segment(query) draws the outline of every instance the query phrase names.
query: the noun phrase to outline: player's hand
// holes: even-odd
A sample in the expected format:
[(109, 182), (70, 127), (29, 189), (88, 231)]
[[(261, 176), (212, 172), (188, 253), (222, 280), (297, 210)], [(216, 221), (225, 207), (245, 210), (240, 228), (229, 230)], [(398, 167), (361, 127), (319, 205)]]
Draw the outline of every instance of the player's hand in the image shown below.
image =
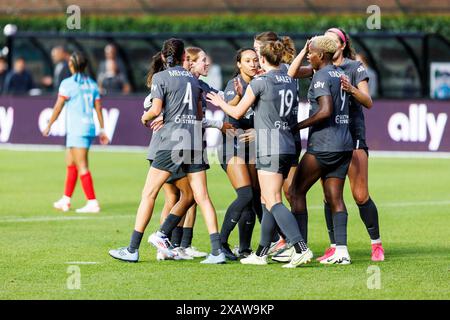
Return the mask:
[(226, 134), (229, 130), (230, 131), (234, 132), (235, 128), (231, 123), (225, 122), (224, 121), (222, 128), (221, 127), (221, 132)]
[(220, 104), (225, 101), (219, 96), (221, 95), (218, 94), (213, 92), (209, 92), (206, 96), (208, 102), (212, 103), (213, 105), (221, 107), (220, 106)]
[(150, 128), (154, 131), (152, 132), (157, 132), (159, 130), (164, 126), (163, 117), (162, 115), (161, 115), (154, 119), (150, 125)]
[(141, 118), (141, 123), (145, 126), (147, 126), (147, 123), (150, 121), (147, 117), (146, 113), (144, 113)]
[(99, 140), (101, 145), (105, 145), (109, 143), (110, 141), (105, 132), (101, 131), (99, 134)]
[(233, 81), (235, 91), (239, 97), (242, 97), (244, 93), (243, 91), (243, 87), (241, 82), (239, 78), (234, 78)]
[(308, 39), (305, 44), (302, 50), (300, 51), (304, 53), (303, 54), (305, 57), (309, 52), (309, 48), (311, 41), (311, 39)]
[(352, 93), (353, 89), (353, 87), (350, 82), (349, 78), (345, 75), (341, 75), (340, 79), (341, 81), (341, 86), (343, 90), (349, 93)]
[(50, 127), (48, 126), (42, 131), (42, 135), (45, 137), (48, 137), (50, 132)]
[(246, 143), (247, 142), (252, 142), (256, 140), (256, 129), (252, 128), (250, 129), (245, 130), (243, 134), (239, 135), (239, 141), (242, 142)]

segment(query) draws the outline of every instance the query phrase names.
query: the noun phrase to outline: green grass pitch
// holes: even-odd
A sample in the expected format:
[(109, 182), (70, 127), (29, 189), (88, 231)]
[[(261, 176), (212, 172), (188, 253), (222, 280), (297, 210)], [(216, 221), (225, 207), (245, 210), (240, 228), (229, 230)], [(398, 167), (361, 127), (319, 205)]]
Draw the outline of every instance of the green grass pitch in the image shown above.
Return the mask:
[[(59, 213), (52, 209), (52, 203), (62, 195), (65, 172), (63, 152), (34, 152), (0, 151), (0, 241), (1, 245), (0, 274), (0, 299), (269, 299), (450, 299), (450, 159), (422, 159), (372, 158), (370, 162), (370, 186), (371, 194), (379, 209), (382, 240), (386, 251), (386, 261), (381, 263), (370, 262), (370, 244), (368, 236), (346, 184), (345, 197), (349, 213), (348, 242), (353, 264), (349, 266), (324, 266), (316, 262), (294, 269), (282, 269), (281, 264), (273, 263), (267, 266), (243, 266), (237, 262), (210, 266), (201, 265), (198, 260), (156, 262), (156, 250), (146, 243), (147, 236), (157, 228), (163, 198), (159, 196), (153, 219), (145, 234), (141, 248), (141, 261), (136, 264), (122, 263), (109, 257), (107, 250), (127, 245), (133, 228), (135, 214), (148, 167), (144, 154), (91, 152), (90, 163), (98, 198), (103, 210), (100, 214)], [(308, 196), (310, 246), (316, 257), (321, 255), (329, 243), (321, 205), (321, 190), (316, 184)], [(225, 210), (234, 197), (234, 193), (224, 173), (217, 164), (208, 171), (209, 190), (221, 224)], [(209, 239), (199, 211), (192, 244), (205, 251), (209, 251)], [(82, 206), (85, 200), (78, 181), (72, 205), (76, 208)], [(74, 279), (71, 270), (79, 269), (80, 289), (73, 289)], [(259, 238), (258, 222), (252, 239), (254, 249)], [(237, 229), (230, 240), (232, 245), (237, 244)]]

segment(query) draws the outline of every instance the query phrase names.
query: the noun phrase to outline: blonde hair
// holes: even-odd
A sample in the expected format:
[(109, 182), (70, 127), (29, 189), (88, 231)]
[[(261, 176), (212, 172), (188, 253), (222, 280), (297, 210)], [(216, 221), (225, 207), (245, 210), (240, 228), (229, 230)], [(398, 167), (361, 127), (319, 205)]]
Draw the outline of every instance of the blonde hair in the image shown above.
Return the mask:
[(331, 37), (325, 36), (317, 36), (313, 38), (312, 37), (311, 43), (318, 49), (332, 56), (334, 55), (338, 48), (336, 43)]
[(200, 53), (200, 52), (204, 51), (204, 50), (198, 47), (188, 47), (185, 49), (186, 53), (186, 59), (189, 61), (194, 62), (197, 60)]
[(258, 35), (255, 36), (255, 40), (261, 42), (269, 42), (280, 41), (283, 45), (283, 54), (281, 62), (284, 63), (291, 64), (294, 59), (296, 55), (296, 51), (294, 41), (289, 37), (284, 35), (281, 39), (275, 32), (269, 31), (258, 34)]
[(261, 48), (260, 47), (260, 52), (261, 56), (265, 57), (266, 59), (271, 65), (278, 66), (282, 61), (283, 56), (284, 52), (284, 44), (279, 40), (275, 41), (271, 41), (265, 42)]

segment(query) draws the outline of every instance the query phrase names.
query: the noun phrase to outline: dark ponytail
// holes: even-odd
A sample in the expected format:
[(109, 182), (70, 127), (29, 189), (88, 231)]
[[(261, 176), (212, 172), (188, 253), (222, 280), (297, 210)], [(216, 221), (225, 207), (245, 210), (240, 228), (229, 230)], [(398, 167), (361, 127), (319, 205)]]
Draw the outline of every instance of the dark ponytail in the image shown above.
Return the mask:
[(87, 66), (88, 62), (85, 56), (80, 52), (73, 52), (70, 57), (70, 61), (71, 61), (75, 71), (75, 73), (84, 73)]
[(148, 71), (147, 77), (146, 84), (148, 88), (151, 88), (151, 86), (153, 75), (163, 70), (164, 70), (164, 66), (163, 61), (161, 57), (161, 51), (158, 51), (157, 53), (152, 56), (152, 60), (150, 66), (149, 73)]

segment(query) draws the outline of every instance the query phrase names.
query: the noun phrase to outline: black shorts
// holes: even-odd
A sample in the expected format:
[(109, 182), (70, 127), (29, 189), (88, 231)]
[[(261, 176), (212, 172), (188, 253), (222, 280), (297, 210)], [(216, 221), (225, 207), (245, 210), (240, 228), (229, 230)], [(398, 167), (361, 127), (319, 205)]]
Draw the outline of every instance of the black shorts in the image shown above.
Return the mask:
[(365, 139), (355, 139), (353, 142), (353, 149), (356, 150), (362, 149), (366, 151), (367, 155), (369, 155), (368, 151), (369, 149), (368, 147)]
[[(233, 149), (227, 151), (226, 144), (222, 144), (222, 146), (218, 148), (220, 162), (222, 169), (227, 173), (227, 167), (229, 163), (232, 158), (236, 157), (240, 158), (244, 160), (246, 164), (255, 164), (254, 153), (250, 152), (256, 150), (255, 141), (248, 143), (233, 144)], [(245, 149), (239, 149), (243, 147)]]
[(203, 171), (209, 169), (209, 165), (207, 161), (203, 155), (203, 151), (183, 150), (159, 150), (156, 154), (154, 160), (151, 165), (152, 167), (169, 172), (173, 175), (181, 174), (180, 170), (185, 174), (198, 172)]
[(352, 151), (347, 151), (343, 152), (307, 152), (315, 156), (321, 167), (322, 171), (321, 179), (332, 178), (336, 178), (345, 179), (347, 174), (352, 157)]
[(273, 172), (282, 174), (284, 179), (286, 179), (292, 166), (295, 161), (296, 155), (294, 154), (281, 154), (279, 155), (273, 155), (261, 156), (257, 157), (256, 165), (256, 169), (259, 170)]
[[(185, 177), (186, 177), (186, 173), (180, 168), (176, 173), (171, 174), (171, 176), (166, 180), (166, 184), (167, 183), (173, 184), (176, 181)], [(151, 167), (153, 160), (148, 159)]]

